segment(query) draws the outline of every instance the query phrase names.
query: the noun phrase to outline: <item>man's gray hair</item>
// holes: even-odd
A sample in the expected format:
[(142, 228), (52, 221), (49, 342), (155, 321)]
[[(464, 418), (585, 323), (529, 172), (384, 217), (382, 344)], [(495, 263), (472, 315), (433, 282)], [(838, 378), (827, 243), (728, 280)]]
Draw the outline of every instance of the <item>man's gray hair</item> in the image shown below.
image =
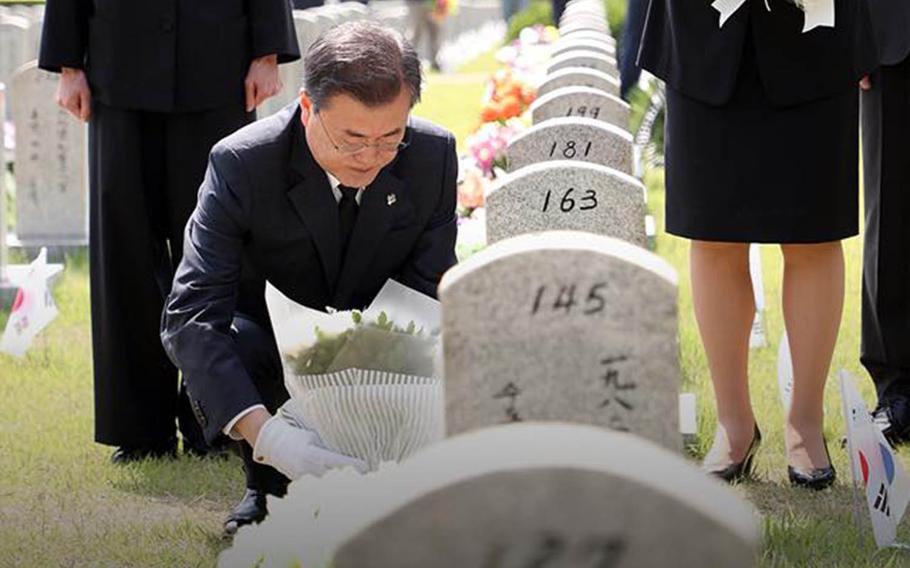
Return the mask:
[(393, 102), (403, 87), (410, 91), (412, 108), (420, 99), (422, 82), (420, 61), (412, 45), (394, 30), (366, 21), (344, 23), (327, 31), (311, 45), (304, 58), (305, 72), (304, 87), (317, 112), (334, 95), (345, 93), (367, 106), (373, 107)]

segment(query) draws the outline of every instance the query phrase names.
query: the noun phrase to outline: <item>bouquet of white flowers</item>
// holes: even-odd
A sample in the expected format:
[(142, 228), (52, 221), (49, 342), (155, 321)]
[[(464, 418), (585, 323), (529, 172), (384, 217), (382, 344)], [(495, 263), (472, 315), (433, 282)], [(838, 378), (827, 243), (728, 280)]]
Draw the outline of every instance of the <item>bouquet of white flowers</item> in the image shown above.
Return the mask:
[(424, 445), (442, 438), (444, 433), (443, 392), (438, 368), (440, 355), (438, 302), (390, 280), (365, 312), (320, 312), (297, 304), (269, 285), (266, 292), (266, 298), (284, 370), (285, 384), (292, 399), (282, 408), (294, 422), (317, 433), (328, 449), (364, 460), (372, 470), (382, 461), (403, 459)]
[[(835, 27), (835, 0), (788, 0), (805, 12), (804, 33), (821, 26), (828, 27)], [(720, 14), (720, 27), (722, 27), (733, 14), (749, 0), (714, 0), (712, 5)], [(764, 0), (766, 8), (770, 11), (768, 0)]]

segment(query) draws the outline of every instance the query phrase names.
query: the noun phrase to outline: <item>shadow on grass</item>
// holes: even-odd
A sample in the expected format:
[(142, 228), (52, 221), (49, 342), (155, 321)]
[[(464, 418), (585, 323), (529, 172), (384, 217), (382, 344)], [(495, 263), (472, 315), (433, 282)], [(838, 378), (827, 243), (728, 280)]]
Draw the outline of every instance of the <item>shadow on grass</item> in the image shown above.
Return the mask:
[(199, 506), (212, 510), (227, 510), (235, 501), (242, 497), (245, 486), (241, 462), (236, 456), (202, 459), (183, 456), (175, 460), (149, 460), (120, 467), (121, 473), (113, 482), (113, 486), (118, 490), (135, 494), (184, 504), (190, 506)]

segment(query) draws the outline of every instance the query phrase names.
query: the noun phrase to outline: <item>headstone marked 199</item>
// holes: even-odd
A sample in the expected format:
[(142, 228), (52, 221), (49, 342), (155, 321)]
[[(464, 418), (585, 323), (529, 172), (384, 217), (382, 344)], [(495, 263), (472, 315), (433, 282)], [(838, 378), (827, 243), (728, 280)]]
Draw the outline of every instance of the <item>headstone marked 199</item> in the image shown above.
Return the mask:
[(594, 88), (588, 87), (564, 87), (552, 91), (534, 101), (530, 107), (533, 123), (538, 124), (548, 119), (559, 117), (584, 117), (604, 121), (628, 130), (630, 111), (630, 106), (619, 98)]

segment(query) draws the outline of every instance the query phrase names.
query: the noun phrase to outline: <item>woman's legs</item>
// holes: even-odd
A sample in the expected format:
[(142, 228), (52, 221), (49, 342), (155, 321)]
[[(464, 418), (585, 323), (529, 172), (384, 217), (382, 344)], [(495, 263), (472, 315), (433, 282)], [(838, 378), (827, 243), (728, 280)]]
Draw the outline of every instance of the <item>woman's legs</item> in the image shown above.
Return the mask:
[(786, 440), (789, 464), (803, 471), (830, 465), (823, 444), (823, 394), (841, 320), (844, 296), (844, 260), (840, 241), (819, 244), (781, 245), (784, 257), (783, 310), (792, 356), (794, 382), (791, 406), (787, 419)]
[(753, 438), (755, 422), (751, 406), (748, 384), (748, 342), (755, 311), (748, 259), (749, 247), (748, 243), (727, 243), (700, 241), (691, 241), (690, 264), (694, 307), (700, 333), (706, 353), (717, 402), (717, 417), (718, 425), (714, 443), (704, 461), (706, 469), (718, 469), (743, 459)]

